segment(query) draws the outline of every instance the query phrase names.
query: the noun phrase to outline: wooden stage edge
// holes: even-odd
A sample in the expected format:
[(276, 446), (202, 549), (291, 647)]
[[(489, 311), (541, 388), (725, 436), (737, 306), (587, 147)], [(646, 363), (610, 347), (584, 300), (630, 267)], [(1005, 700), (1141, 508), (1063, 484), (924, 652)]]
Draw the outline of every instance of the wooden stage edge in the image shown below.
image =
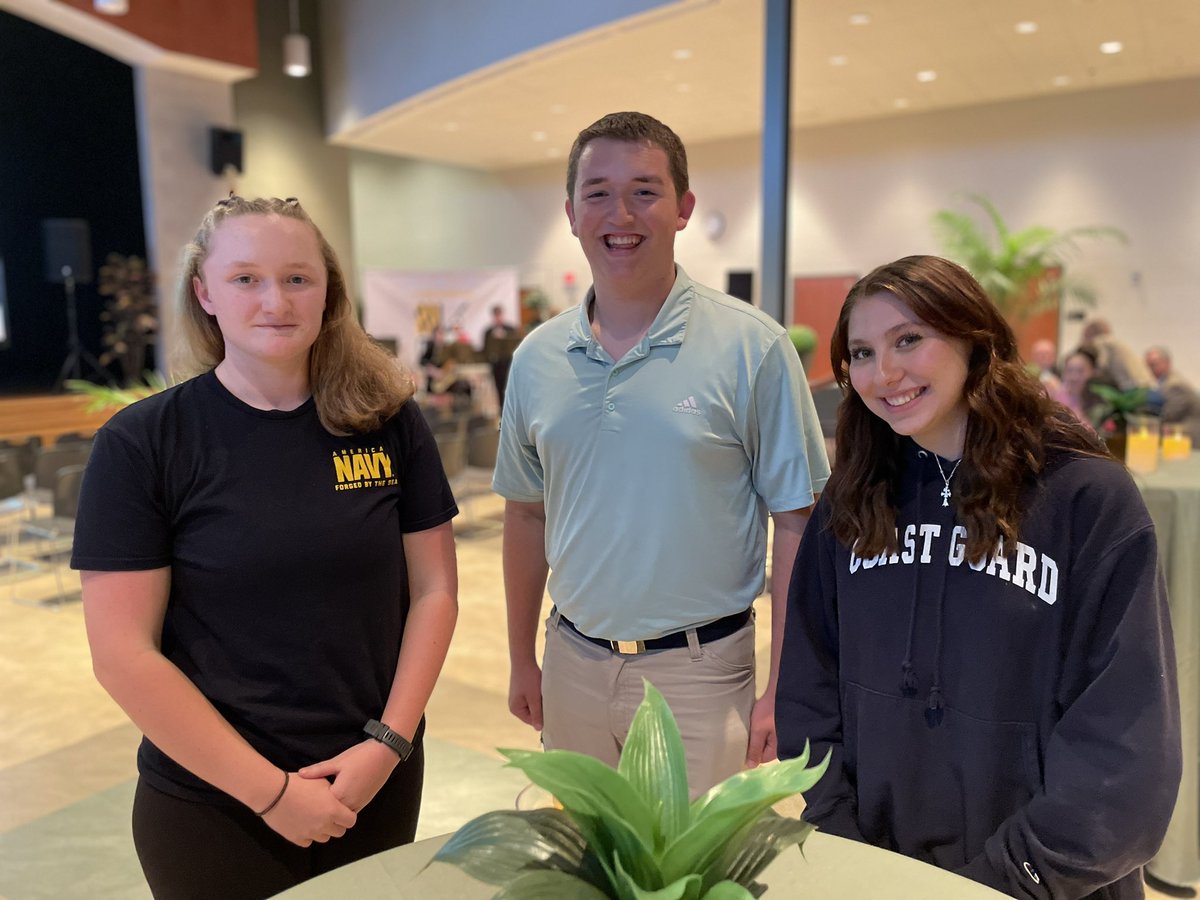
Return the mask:
[(97, 412), (86, 412), (87, 398), (74, 394), (57, 394), (53, 395), (0, 396), (0, 440), (15, 442), (23, 441), (32, 436), (40, 437), (43, 446), (51, 446), (61, 434), (74, 433), (90, 436), (118, 410), (112, 408)]

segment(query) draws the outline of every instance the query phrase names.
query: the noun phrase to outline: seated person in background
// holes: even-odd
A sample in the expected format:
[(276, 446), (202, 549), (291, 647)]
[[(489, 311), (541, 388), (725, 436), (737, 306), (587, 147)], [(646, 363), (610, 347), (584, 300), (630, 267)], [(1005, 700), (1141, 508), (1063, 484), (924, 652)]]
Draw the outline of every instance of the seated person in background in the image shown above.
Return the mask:
[(440, 401), (455, 409), (465, 409), (470, 406), (471, 392), (470, 383), (460, 375), (458, 360), (451, 356), (446, 358), (441, 367), (435, 370), (430, 379), (428, 389), (430, 397), (437, 406), (438, 398), (447, 398)]
[(1090, 412), (1100, 400), (1088, 387), (1096, 375), (1096, 363), (1094, 355), (1088, 349), (1080, 348), (1070, 354), (1064, 362), (1061, 382), (1057, 390), (1050, 392), (1051, 398), (1066, 406), (1081, 423), (1093, 428)]
[(1032, 347), (1030, 361), (1037, 369), (1037, 375), (1040, 381), (1051, 396), (1061, 388), (1061, 374), (1057, 365), (1057, 349), (1055, 343), (1048, 339), (1042, 339), (1035, 342)]
[(1093, 319), (1085, 326), (1082, 337), (1082, 344), (1092, 352), (1096, 360), (1097, 378), (1103, 381), (1111, 381), (1119, 390), (1126, 391), (1138, 387), (1153, 388), (1154, 380), (1141, 359), (1133, 349), (1113, 337), (1111, 325), (1105, 319)]
[(811, 739), (813, 760), (831, 754), (829, 770), (807, 794), (803, 817), (823, 831), (909, 855), (1025, 900), (1132, 900), (1143, 897), (1142, 869), (1163, 841), (1178, 793), (1182, 760), (1174, 642), (1152, 520), (1130, 475), (1093, 436), (1050, 400), (1022, 364), (1011, 328), (969, 273), (944, 259), (917, 255), (878, 268), (853, 287), (839, 316), (831, 343), (835, 376), (850, 391), (839, 410), (837, 458), (792, 567), (776, 706), (779, 757), (797, 757)]
[(1179, 424), (1195, 443), (1200, 444), (1200, 397), (1195, 388), (1180, 375), (1172, 370), (1172, 360), (1169, 352), (1165, 347), (1157, 346), (1147, 350), (1145, 357), (1146, 364), (1156, 380), (1157, 386), (1153, 393), (1154, 399), (1161, 403), (1161, 419), (1164, 424)]

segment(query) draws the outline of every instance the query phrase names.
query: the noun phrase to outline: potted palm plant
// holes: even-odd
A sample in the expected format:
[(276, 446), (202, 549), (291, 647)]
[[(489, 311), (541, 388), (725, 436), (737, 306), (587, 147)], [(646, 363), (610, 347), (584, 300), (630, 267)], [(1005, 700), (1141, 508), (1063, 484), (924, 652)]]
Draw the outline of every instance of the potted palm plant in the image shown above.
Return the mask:
[(934, 217), (934, 227), (946, 255), (961, 264), (976, 278), (992, 300), (1014, 326), (1047, 309), (1054, 309), (1065, 298), (1090, 307), (1095, 305), (1096, 293), (1091, 286), (1068, 275), (1065, 264), (1082, 239), (1113, 239), (1126, 244), (1127, 236), (1118, 229), (1107, 226), (1087, 226), (1058, 230), (1045, 226), (1032, 226), (1017, 230), (1010, 228), (991, 201), (980, 194), (968, 194), (966, 198), (982, 209), (990, 226), (990, 233), (971, 216), (952, 210), (939, 210)]
[(808, 768), (808, 750), (799, 758), (737, 773), (689, 804), (685, 754), (676, 722), (661, 694), (646, 681), (644, 699), (636, 713), (616, 770), (587, 755), (565, 751), (501, 750), (511, 766), (521, 769), (535, 784), (552, 794), (560, 808), (490, 812), (467, 823), (439, 850), (432, 861), (454, 864), (479, 880), (502, 887), (495, 897), (555, 900), (751, 900), (767, 889), (755, 879), (784, 847), (801, 845), (814, 826), (773, 812), (770, 806), (815, 784), (827, 768), (828, 758)]

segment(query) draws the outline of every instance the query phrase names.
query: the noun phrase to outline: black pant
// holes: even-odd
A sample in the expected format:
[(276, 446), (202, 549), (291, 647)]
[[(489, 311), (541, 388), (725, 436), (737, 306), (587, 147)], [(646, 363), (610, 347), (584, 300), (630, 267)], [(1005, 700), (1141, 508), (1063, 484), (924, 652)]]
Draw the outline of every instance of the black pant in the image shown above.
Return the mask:
[(144, 874), (156, 900), (257, 900), (270, 897), (310, 878), (365, 857), (413, 841), (420, 805), (423, 774), (423, 749), (419, 744), (407, 761), (401, 764), (371, 802), (359, 812), (356, 825), (342, 837), (303, 849), (285, 840), (243, 805), (221, 806), (175, 798), (138, 780), (133, 807), (133, 839)]

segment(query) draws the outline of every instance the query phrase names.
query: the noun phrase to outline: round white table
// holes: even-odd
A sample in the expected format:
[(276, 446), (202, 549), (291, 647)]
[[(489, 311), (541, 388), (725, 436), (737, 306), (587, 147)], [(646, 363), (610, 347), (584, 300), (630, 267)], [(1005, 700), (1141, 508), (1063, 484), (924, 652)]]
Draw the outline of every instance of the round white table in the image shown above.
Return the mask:
[[(766, 898), (811, 898), (815, 900), (909, 900), (996, 900), (1005, 896), (987, 887), (935, 867), (892, 852), (816, 832), (805, 842), (803, 855), (794, 847), (782, 853), (756, 880), (768, 886)], [(446, 835), (387, 851), (313, 879), (277, 896), (281, 900), (328, 900), (346, 898), (361, 900), (488, 900), (498, 891), (497, 887), (476, 881), (457, 868), (440, 862), (424, 868), (437, 849), (448, 839)]]

